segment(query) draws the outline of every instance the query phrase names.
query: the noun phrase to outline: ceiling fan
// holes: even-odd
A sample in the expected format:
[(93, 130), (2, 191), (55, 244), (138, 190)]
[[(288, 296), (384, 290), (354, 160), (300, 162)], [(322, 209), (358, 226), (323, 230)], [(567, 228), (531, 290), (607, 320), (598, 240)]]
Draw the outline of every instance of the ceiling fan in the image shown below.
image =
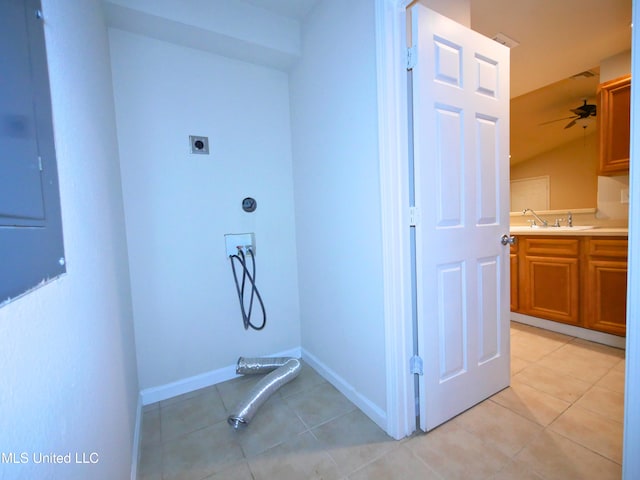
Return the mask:
[(575, 125), (579, 119), (585, 119), (589, 117), (596, 116), (596, 105), (592, 104), (588, 104), (585, 98), (583, 105), (580, 106), (574, 109), (569, 110), (574, 113), (574, 115), (542, 123), (539, 125), (544, 125), (567, 119), (571, 119), (571, 121), (563, 128), (567, 129)]

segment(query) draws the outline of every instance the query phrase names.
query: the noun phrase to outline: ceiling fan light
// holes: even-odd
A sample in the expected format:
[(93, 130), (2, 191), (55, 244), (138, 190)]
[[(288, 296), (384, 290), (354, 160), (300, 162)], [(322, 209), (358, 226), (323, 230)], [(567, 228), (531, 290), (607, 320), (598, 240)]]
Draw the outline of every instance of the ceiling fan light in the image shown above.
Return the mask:
[(592, 118), (590, 117), (586, 117), (582, 118), (576, 119), (576, 124), (581, 127), (584, 128), (586, 128), (592, 124)]

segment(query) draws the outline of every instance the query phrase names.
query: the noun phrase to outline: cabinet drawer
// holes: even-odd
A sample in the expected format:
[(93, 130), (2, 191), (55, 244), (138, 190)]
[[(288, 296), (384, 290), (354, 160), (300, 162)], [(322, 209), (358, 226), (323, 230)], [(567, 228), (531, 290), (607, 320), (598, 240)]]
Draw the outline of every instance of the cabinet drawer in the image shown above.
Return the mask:
[(527, 255), (556, 255), (577, 256), (579, 252), (579, 239), (575, 238), (541, 237), (528, 237), (523, 240), (523, 247)]
[(588, 240), (587, 253), (590, 256), (595, 256), (619, 258), (627, 258), (628, 246), (628, 239), (598, 239), (592, 238)]

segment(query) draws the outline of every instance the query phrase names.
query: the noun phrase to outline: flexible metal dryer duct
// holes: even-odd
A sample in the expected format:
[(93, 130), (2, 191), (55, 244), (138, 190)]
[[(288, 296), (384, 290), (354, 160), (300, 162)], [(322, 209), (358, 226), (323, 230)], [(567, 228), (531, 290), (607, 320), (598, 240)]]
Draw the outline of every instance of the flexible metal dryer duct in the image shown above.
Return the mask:
[(285, 365), (287, 361), (291, 360), (293, 357), (266, 357), (262, 358), (240, 357), (237, 362), (236, 373), (239, 374), (265, 374)]
[(240, 357), (237, 364), (236, 373), (241, 374), (261, 374), (270, 372), (255, 385), (244, 400), (240, 401), (228, 418), (228, 423), (236, 429), (240, 426), (245, 426), (250, 422), (261, 405), (276, 391), (282, 386), (292, 380), (299, 375), (301, 368), (300, 360), (285, 357), (275, 358), (248, 358)]

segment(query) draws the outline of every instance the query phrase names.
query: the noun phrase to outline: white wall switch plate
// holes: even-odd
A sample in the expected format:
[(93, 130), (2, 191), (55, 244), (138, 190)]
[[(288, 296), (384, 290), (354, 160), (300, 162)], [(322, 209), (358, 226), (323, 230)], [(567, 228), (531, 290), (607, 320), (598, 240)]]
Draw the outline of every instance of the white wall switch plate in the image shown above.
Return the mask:
[(621, 196), (620, 203), (624, 204), (628, 204), (629, 202), (629, 190), (628, 188), (620, 190)]
[(238, 254), (238, 247), (242, 248), (242, 249), (246, 256), (249, 246), (255, 256), (255, 237), (253, 233), (244, 233), (242, 234), (225, 234), (225, 239), (226, 253), (227, 257)]

